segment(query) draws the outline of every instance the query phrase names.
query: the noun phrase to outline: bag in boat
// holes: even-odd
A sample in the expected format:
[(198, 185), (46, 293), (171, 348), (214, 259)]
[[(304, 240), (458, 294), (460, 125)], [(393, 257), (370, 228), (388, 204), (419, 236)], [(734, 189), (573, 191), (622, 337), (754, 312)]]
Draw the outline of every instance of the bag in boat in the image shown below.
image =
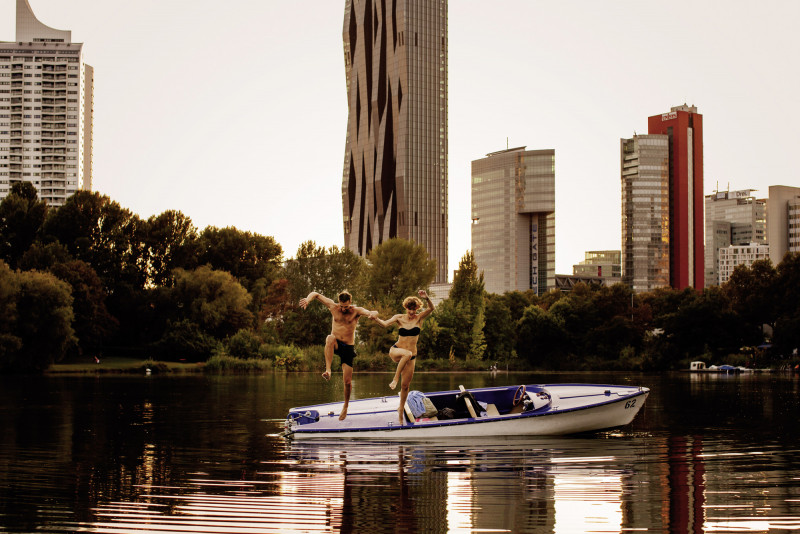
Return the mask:
[(481, 415), (485, 410), (478, 402), (469, 391), (464, 391), (456, 396), (457, 401), (463, 399), (465, 403), (471, 404), (474, 410), (476, 415)]
[(437, 415), (438, 411), (434, 404), (422, 392), (415, 390), (409, 392), (406, 402), (408, 407), (411, 411), (414, 418), (431, 417)]

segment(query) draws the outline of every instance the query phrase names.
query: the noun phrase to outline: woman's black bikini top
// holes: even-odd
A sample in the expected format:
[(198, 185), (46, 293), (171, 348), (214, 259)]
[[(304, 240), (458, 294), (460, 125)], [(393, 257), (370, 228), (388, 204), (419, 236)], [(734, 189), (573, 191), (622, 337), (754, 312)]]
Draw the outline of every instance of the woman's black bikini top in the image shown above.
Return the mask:
[(401, 327), (398, 332), (399, 336), (407, 337), (408, 336), (417, 336), (419, 335), (421, 330), (420, 327), (415, 327), (410, 329), (406, 329)]

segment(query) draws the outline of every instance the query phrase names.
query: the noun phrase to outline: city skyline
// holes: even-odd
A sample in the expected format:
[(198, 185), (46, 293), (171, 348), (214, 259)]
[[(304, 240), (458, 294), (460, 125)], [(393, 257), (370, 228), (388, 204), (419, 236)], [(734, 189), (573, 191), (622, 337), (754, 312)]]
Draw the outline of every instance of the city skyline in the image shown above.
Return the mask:
[[(554, 148), (559, 155), (556, 165), (556, 273), (569, 273), (587, 250), (616, 249), (620, 246), (619, 139), (647, 132), (647, 116), (680, 104), (696, 105), (704, 117), (704, 195), (719, 190), (755, 189), (755, 197), (766, 198), (769, 185), (800, 186), (792, 155), (800, 134), (790, 127), (800, 119), (800, 110), (791, 105), (800, 74), (789, 67), (800, 46), (793, 24), (800, 14), (800, 4), (791, 1), (726, 3), (724, 13), (714, 4), (645, 5), (626, 1), (601, 6), (591, 2), (547, 3), (508, 0), (492, 10), (476, 0), (461, 0), (449, 6), (449, 206), (449, 272), (470, 247), (470, 162), (494, 151), (520, 145)], [(85, 43), (85, 60), (95, 68), (94, 189), (145, 218), (168, 209), (180, 210), (198, 226), (229, 226), (273, 236), (283, 246), (285, 258), (294, 255), (300, 242), (311, 239), (321, 246), (344, 246), (341, 222), (341, 178), (347, 108), (341, 34), (343, 2), (320, 0), (301, 6), (283, 2), (241, 3), (192, 2), (167, 4), (152, 0), (118, 5), (96, 0), (29, 0), (38, 19), (52, 28), (72, 31), (72, 42)], [(0, 40), (13, 41), (15, 0), (0, 0)], [(591, 208), (592, 225), (584, 213)]]

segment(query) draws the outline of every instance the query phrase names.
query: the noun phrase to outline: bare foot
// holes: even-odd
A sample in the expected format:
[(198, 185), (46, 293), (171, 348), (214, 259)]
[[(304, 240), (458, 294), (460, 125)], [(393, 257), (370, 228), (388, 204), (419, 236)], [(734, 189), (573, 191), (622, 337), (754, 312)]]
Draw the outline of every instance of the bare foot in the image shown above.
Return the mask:
[(330, 379), (331, 375), (331, 374), (330, 370), (326, 370), (321, 376), (327, 381)]
[(346, 420), (345, 419), (347, 415), (347, 409), (348, 408), (344, 407), (341, 412), (339, 418), (340, 421)]
[(403, 409), (404, 408), (400, 408), (398, 409), (399, 421), (401, 426), (405, 424)]
[(394, 390), (397, 386), (397, 379), (394, 379), (389, 385), (390, 389)]

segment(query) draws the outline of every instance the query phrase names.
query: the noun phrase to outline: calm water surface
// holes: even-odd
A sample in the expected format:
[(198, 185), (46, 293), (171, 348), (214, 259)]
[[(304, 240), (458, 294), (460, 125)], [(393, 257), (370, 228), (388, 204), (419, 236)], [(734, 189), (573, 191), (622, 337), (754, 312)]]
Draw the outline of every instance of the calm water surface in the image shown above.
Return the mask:
[[(341, 374), (326, 384), (316, 373), (243, 377), (169, 376), (29, 377), (0, 378), (0, 532), (206, 533), (295, 532), (500, 532), (570, 533), (595, 532), (779, 532), (800, 530), (800, 400), (797, 374), (760, 374), (733, 376), (670, 374), (416, 374), (414, 389), (437, 390), (519, 383), (572, 382), (636, 384), (651, 387), (651, 396), (633, 424), (616, 432), (569, 438), (521, 438), (512, 436), (433, 443), (293, 443), (278, 436), (289, 407), (340, 399)], [(390, 374), (355, 374), (354, 398), (387, 395)]]

